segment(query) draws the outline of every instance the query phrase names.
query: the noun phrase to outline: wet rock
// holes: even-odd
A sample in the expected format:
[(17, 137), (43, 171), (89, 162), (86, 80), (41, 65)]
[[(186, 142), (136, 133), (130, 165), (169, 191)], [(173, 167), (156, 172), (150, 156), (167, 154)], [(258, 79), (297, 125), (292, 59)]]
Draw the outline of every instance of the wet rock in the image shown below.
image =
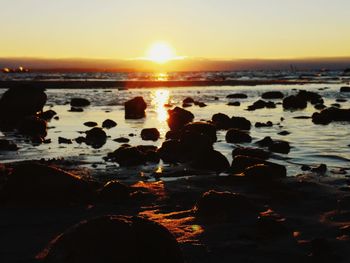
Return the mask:
[(322, 104), (324, 103), (324, 99), (323, 101), (322, 96), (317, 93), (303, 90), (300, 90), (298, 94), (296, 95), (298, 96), (309, 102), (314, 105), (317, 104)]
[(265, 99), (282, 99), (284, 98), (284, 94), (282, 92), (278, 91), (269, 91), (271, 92), (266, 92), (262, 94), (262, 98)]
[(245, 169), (243, 173), (245, 177), (251, 178), (257, 180), (263, 180), (272, 179), (270, 180), (284, 178), (285, 176), (285, 171), (281, 172), (281, 168), (276, 169), (276, 166), (267, 164), (266, 163), (264, 164), (257, 164), (253, 166), (251, 166)]
[(221, 113), (217, 113), (212, 116), (212, 121), (214, 125), (215, 125), (217, 129), (229, 129), (231, 125), (231, 120), (229, 116), (225, 114)]
[(307, 165), (302, 165), (301, 168), (302, 171), (310, 171), (311, 169), (311, 167)]
[(243, 173), (247, 169), (250, 167), (253, 167), (257, 165), (264, 165), (269, 166), (269, 170), (270, 168), (274, 175), (274, 176), (282, 178), (282, 177), (286, 177), (287, 173), (286, 168), (282, 165), (277, 164), (270, 162), (257, 158), (246, 156), (239, 155), (234, 157), (231, 166), (231, 171), (235, 174)]
[(312, 119), (313, 123), (318, 124), (323, 124), (325, 125), (330, 123), (334, 121), (350, 121), (350, 109), (340, 109), (332, 107), (324, 110), (319, 113), (317, 112), (312, 115)]
[(296, 116), (292, 118), (295, 119), (306, 119), (304, 120), (309, 119), (313, 118), (310, 116)]
[(164, 162), (171, 163), (175, 163), (184, 161), (183, 151), (183, 147), (179, 140), (168, 140), (163, 142), (162, 146), (158, 149), (158, 153), (160, 157)]
[(106, 183), (103, 187), (103, 188), (98, 191), (98, 196), (100, 200), (107, 201), (112, 201), (114, 202), (126, 200), (128, 199), (130, 194), (130, 190), (128, 186), (119, 182), (120, 181), (113, 180), (115, 181), (110, 181)]
[(197, 169), (214, 171), (219, 173), (227, 170), (230, 168), (230, 164), (227, 159), (224, 155), (217, 151), (211, 150), (213, 151), (204, 152), (195, 156), (194, 160), (191, 164), (191, 166)]
[(85, 122), (84, 125), (84, 126), (91, 127), (96, 127), (98, 124), (97, 123), (92, 121), (87, 121), (89, 122)]
[(155, 141), (156, 141), (160, 138), (160, 134), (158, 130), (155, 128), (146, 128), (148, 129), (143, 129), (141, 132), (141, 136), (142, 140)]
[(307, 101), (303, 98), (298, 96), (292, 95), (287, 97), (283, 100), (283, 108), (285, 109), (292, 110), (301, 109), (305, 109), (307, 106)]
[(233, 116), (231, 119), (230, 128), (238, 129), (243, 130), (250, 130), (251, 128), (251, 122), (245, 118), (243, 117), (237, 117)]
[(67, 139), (62, 137), (58, 137), (58, 143), (61, 144), (72, 144), (72, 140), (71, 139)]
[(257, 128), (266, 127), (272, 127), (273, 125), (274, 124), (270, 121), (269, 121), (265, 123), (259, 122), (255, 123), (255, 127)]
[(270, 156), (270, 152), (258, 148), (244, 147), (238, 147), (232, 151), (232, 157), (234, 158), (237, 156), (242, 155), (240, 156), (245, 156), (257, 158), (265, 160), (269, 158)]
[(194, 209), (196, 218), (200, 219), (200, 220), (214, 223), (241, 220), (242, 218), (247, 219), (255, 219), (258, 215), (258, 209), (253, 202), (252, 202), (245, 196), (240, 194), (228, 192), (219, 192), (211, 190), (202, 195), (200, 199), (198, 200)]
[(320, 165), (316, 167), (311, 169), (311, 171), (319, 174), (323, 174), (327, 172), (327, 165), (323, 164), (320, 164)]
[(46, 121), (48, 121), (52, 119), (53, 117), (57, 115), (58, 114), (54, 111), (52, 110), (48, 110), (44, 112), (43, 112), (38, 115), (38, 117)]
[(47, 99), (47, 95), (45, 94), (44, 89), (36, 88), (10, 88), (3, 94), (0, 100), (0, 127), (4, 125), (8, 125), (12, 126), (17, 124), (17, 122), (26, 117), (33, 116), (42, 111)]
[(258, 109), (269, 108), (267, 109), (276, 108), (276, 104), (274, 102), (268, 101), (268, 102), (261, 100), (257, 100), (259, 101), (254, 102), (252, 105), (248, 106), (248, 111), (253, 111)]
[(95, 127), (88, 131), (86, 131), (86, 135), (85, 142), (86, 144), (91, 146), (94, 148), (100, 148), (105, 144), (107, 140), (107, 136), (103, 129), (98, 127)]
[(79, 144), (85, 143), (86, 142), (86, 138), (81, 136), (75, 139), (75, 141)]
[(217, 141), (216, 131), (216, 127), (212, 124), (204, 122), (195, 122), (187, 124), (184, 128), (184, 132), (187, 132), (200, 134), (204, 134), (210, 138), (212, 142), (213, 143)]
[(97, 218), (83, 221), (64, 232), (52, 241), (48, 246), (37, 258), (47, 263), (55, 263), (62, 262), (69, 263), (82, 262), (86, 263), (105, 262), (121, 262), (130, 263), (153, 262), (184, 263), (184, 261), (179, 247), (176, 240), (166, 228), (152, 221), (139, 217), (113, 216), (105, 216)]
[(181, 132), (179, 131), (171, 131), (171, 130), (167, 132), (165, 138), (166, 136), (166, 140), (176, 140), (180, 139), (181, 135)]
[(350, 86), (345, 86), (340, 88), (340, 92), (350, 92)]
[(327, 107), (323, 104), (317, 104), (313, 107), (318, 110), (322, 110), (326, 108)]
[(271, 137), (268, 136), (263, 139), (259, 141), (255, 142), (260, 146), (263, 147), (267, 147), (270, 151), (278, 153), (282, 153), (287, 154), (290, 152), (290, 146), (288, 142), (280, 140), (272, 140)]
[(17, 151), (19, 149), (17, 145), (13, 142), (5, 139), (0, 139), (0, 151)]
[(70, 107), (72, 108), (68, 111), (73, 112), (83, 112), (84, 111), (83, 108), (75, 107)]
[(75, 203), (86, 202), (94, 198), (92, 185), (72, 174), (52, 166), (41, 164), (37, 162), (25, 162), (15, 166), (12, 172), (8, 177), (7, 182), (2, 191), (2, 195), (5, 202), (15, 203), (20, 205), (24, 204), (43, 205), (69, 205)]
[(231, 143), (240, 143), (251, 142), (252, 140), (251, 136), (247, 133), (247, 132), (236, 129), (231, 129), (227, 131), (225, 138), (226, 138), (226, 142)]
[(129, 139), (124, 137), (120, 137), (113, 140), (114, 141), (120, 143), (127, 143), (131, 140)]
[(209, 152), (213, 150), (213, 138), (208, 136), (204, 133), (199, 133), (188, 131), (184, 131), (181, 135), (180, 139), (179, 141), (183, 150), (183, 157), (191, 159), (196, 156), (199, 155)]
[(143, 98), (141, 97), (135, 97), (135, 98), (128, 101), (124, 103), (125, 109), (125, 119), (140, 119), (145, 117), (145, 111), (147, 107), (147, 105)]
[(110, 129), (116, 127), (117, 125), (118, 124), (114, 121), (110, 119), (105, 119), (107, 120), (103, 121), (102, 126), (104, 128)]
[(193, 104), (195, 102), (193, 98), (189, 97), (188, 97), (183, 100), (183, 104)]
[(240, 102), (236, 101), (234, 102), (230, 102), (226, 105), (231, 106), (236, 106), (237, 107), (241, 105)]
[(194, 117), (194, 116), (191, 112), (181, 108), (177, 107), (172, 110), (168, 110), (169, 117), (167, 121), (168, 125), (171, 130), (177, 130), (181, 129), (187, 124), (193, 121)]
[(122, 146), (113, 152), (107, 155), (107, 159), (111, 161), (116, 162), (121, 166), (133, 166), (142, 165), (146, 163), (147, 162), (158, 163), (160, 159), (157, 151), (157, 147), (153, 146), (140, 146), (134, 147), (127, 145), (122, 145)]
[(335, 102), (344, 103), (342, 102), (347, 102), (347, 99), (339, 98), (335, 100), (337, 101)]
[(288, 131), (282, 131), (278, 133), (278, 135), (285, 136), (290, 135), (290, 132)]
[(90, 101), (84, 98), (72, 98), (70, 102), (70, 105), (73, 107), (85, 107), (90, 105)]
[(330, 107), (341, 108), (341, 105), (338, 103), (334, 103), (330, 105), (332, 106)]
[(158, 153), (158, 149), (156, 146), (150, 145), (140, 145), (135, 147), (143, 154), (144, 158), (145, 161), (151, 163), (159, 163), (160, 159), (160, 157)]
[(39, 118), (34, 116), (29, 116), (31, 117), (26, 117), (20, 122), (19, 126), (19, 130), (21, 134), (27, 135), (31, 137), (37, 137), (42, 139), (46, 137), (47, 135), (47, 122)]
[(245, 94), (241, 93), (234, 93), (236, 94), (231, 94), (226, 97), (226, 98), (233, 99), (245, 99), (249, 97)]
[(183, 102), (182, 107), (185, 108), (192, 107), (192, 104), (184, 103)]
[(205, 107), (208, 105), (203, 102), (197, 102), (199, 103), (194, 103), (201, 108)]

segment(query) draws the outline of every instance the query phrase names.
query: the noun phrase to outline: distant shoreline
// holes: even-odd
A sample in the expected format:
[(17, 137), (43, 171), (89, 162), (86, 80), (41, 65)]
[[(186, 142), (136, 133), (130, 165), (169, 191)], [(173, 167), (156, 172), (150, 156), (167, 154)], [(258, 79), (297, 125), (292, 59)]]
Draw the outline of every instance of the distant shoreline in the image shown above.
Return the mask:
[(0, 89), (13, 88), (15, 87), (20, 88), (33, 88), (33, 87), (49, 89), (68, 89), (109, 88), (127, 89), (132, 88), (154, 88), (165, 87), (169, 88), (180, 87), (192, 87), (215, 86), (247, 86), (270, 85), (292, 85), (318, 83), (317, 81), (293, 80), (235, 80), (213, 81), (86, 81), (82, 80), (72, 81), (39, 81), (23, 80), (17, 81), (0, 81)]

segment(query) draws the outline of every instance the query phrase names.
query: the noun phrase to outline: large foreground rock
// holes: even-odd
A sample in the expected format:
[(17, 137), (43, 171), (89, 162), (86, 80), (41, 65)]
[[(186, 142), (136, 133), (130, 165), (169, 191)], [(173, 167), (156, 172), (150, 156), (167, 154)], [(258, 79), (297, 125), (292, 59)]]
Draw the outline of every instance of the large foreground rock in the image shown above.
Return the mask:
[(187, 124), (184, 128), (184, 132), (194, 133), (201, 134), (205, 134), (207, 137), (211, 139), (212, 143), (216, 142), (217, 140), (216, 131), (216, 127), (212, 124), (204, 122), (194, 122)]
[(231, 129), (227, 131), (225, 138), (226, 138), (226, 142), (231, 143), (248, 143), (252, 141), (252, 139), (250, 135), (247, 132), (239, 130), (240, 129)]
[(181, 129), (187, 124), (193, 121), (194, 117), (194, 116), (191, 112), (181, 108), (177, 107), (176, 107), (172, 110), (170, 110), (168, 111), (169, 117), (167, 121), (168, 125), (171, 130), (177, 130)]
[(350, 109), (341, 109), (333, 107), (325, 109), (319, 113), (317, 112), (312, 115), (312, 119), (313, 123), (318, 124), (323, 124), (325, 125), (330, 123), (334, 121), (350, 121)]
[(124, 103), (125, 109), (125, 119), (140, 119), (145, 117), (145, 111), (147, 107), (147, 105), (143, 98), (141, 97), (135, 97), (135, 98), (128, 101)]
[(86, 131), (86, 136), (85, 141), (86, 143), (94, 148), (100, 148), (106, 143), (107, 139), (107, 135), (103, 129), (98, 127), (95, 127), (90, 130)]
[(55, 167), (42, 164), (35, 162), (25, 162), (15, 166), (10, 173), (3, 188), (0, 192), (1, 194), (1, 200), (6, 203), (14, 203), (20, 205), (39, 205), (37, 206), (67, 205), (89, 201), (94, 198), (93, 187), (89, 183), (72, 174)]
[(72, 98), (70, 102), (70, 105), (73, 107), (85, 107), (90, 105), (90, 101), (84, 98)]
[(166, 228), (152, 221), (138, 217), (114, 216), (105, 216), (87, 221), (83, 221), (77, 225), (72, 227), (56, 238), (49, 244), (48, 248), (37, 257), (47, 263), (75, 263), (82, 262), (86, 263), (109, 262), (137, 263), (146, 262), (157, 262), (180, 263), (184, 262), (182, 255), (176, 240)]

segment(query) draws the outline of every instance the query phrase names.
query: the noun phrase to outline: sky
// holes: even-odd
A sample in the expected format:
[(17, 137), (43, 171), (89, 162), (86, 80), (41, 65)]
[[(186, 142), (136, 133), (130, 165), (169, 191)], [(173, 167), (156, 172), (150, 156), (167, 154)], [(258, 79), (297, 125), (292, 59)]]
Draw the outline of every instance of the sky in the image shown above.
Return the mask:
[(70, 58), (109, 59), (128, 60), (145, 56), (148, 48), (156, 41), (166, 41), (175, 49), (176, 55), (191, 58), (198, 58), (228, 60), (235, 59), (272, 59), (295, 58), (336, 57), (350, 57), (350, 0), (344, 0), (191, 0), (51, 0), (0, 0), (0, 57)]

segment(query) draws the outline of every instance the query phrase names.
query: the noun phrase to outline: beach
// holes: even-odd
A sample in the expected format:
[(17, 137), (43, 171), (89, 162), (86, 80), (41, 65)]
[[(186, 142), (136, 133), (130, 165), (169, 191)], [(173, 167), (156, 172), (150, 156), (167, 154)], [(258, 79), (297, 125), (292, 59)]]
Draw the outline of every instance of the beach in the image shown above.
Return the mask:
[[(45, 88), (46, 99), (43, 112), (51, 111), (52, 115), (47, 121), (47, 133), (41, 142), (16, 130), (2, 129), (0, 139), (11, 141), (18, 149), (1, 151), (1, 220), (0, 254), (6, 262), (57, 262), (46, 258), (44, 251), (50, 241), (72, 226), (82, 221), (105, 215), (139, 216), (157, 222), (166, 228), (177, 240), (184, 262), (232, 262), (233, 258), (238, 262), (348, 262), (350, 214), (349, 205), (350, 139), (348, 112), (341, 121), (337, 116), (350, 107), (350, 92), (346, 92), (347, 81), (319, 80), (234, 80), (216, 81), (200, 80), (201, 86), (196, 82), (175, 80), (171, 82), (137, 80), (133, 85), (126, 85), (123, 80), (111, 87), (108, 80), (99, 86), (97, 81), (80, 81), (76, 87), (69, 81), (43, 81), (37, 89)], [(40, 192), (39, 199), (30, 200), (21, 195), (16, 198), (4, 190), (12, 173), (21, 175), (23, 163), (30, 169), (53, 169), (59, 174), (63, 171), (87, 182), (93, 194), (87, 199), (53, 203), (45, 191)], [(141, 96), (146, 104), (145, 115), (126, 119), (126, 102)], [(7, 80), (0, 91), (0, 97), (9, 89), (34, 89), (39, 82)], [(179, 156), (167, 149), (164, 142), (169, 141), (185, 143), (184, 131), (191, 133), (186, 145), (194, 153), (182, 152)], [(101, 192), (110, 181), (118, 181), (127, 193), (121, 197), (118, 186), (115, 194), (101, 199)], [(104, 131), (105, 140), (89, 142), (89, 132), (95, 128)], [(142, 158), (115, 150), (125, 148), (134, 150), (148, 147)], [(328, 117), (314, 115), (330, 108), (336, 108), (336, 116)], [(192, 116), (188, 122), (171, 116), (174, 110), (177, 115)], [(42, 179), (42, 188), (56, 187)], [(223, 115), (233, 117), (226, 128)], [(232, 129), (239, 134), (230, 139), (228, 132)], [(146, 134), (143, 129), (156, 128), (159, 133), (153, 131)], [(38, 201), (47, 195), (47, 203)], [(253, 163), (240, 168), (243, 162)], [(300, 99), (291, 103), (287, 98)], [(210, 149), (209, 156), (201, 152)], [(71, 101), (78, 99), (77, 106)], [(177, 107), (185, 111), (176, 112)], [(29, 177), (28, 188), (32, 187)]]

